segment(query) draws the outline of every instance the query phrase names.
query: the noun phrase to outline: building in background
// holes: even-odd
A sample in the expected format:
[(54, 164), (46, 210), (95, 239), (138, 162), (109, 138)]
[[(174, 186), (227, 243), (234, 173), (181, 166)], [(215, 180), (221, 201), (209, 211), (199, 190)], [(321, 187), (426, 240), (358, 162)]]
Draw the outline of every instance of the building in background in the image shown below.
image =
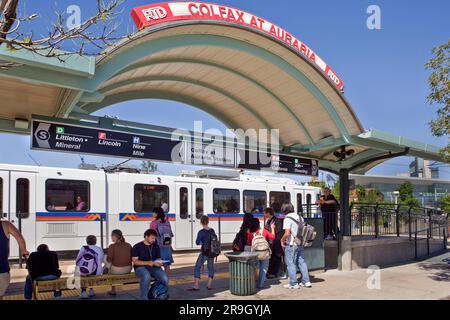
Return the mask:
[(377, 189), (383, 194), (385, 201), (395, 203), (396, 193), (401, 185), (406, 182), (410, 182), (413, 186), (414, 189), (413, 194), (416, 199), (418, 199), (421, 206), (439, 207), (440, 199), (450, 192), (450, 180), (433, 179), (399, 176), (381, 176), (361, 175), (351, 174), (350, 179), (351, 189), (355, 188), (358, 186), (362, 186), (368, 189)]
[(409, 165), (410, 175), (410, 177), (422, 178), (427, 179), (439, 179), (439, 167), (434, 167), (431, 165), (429, 160), (425, 160), (420, 158), (415, 158), (413, 162)]

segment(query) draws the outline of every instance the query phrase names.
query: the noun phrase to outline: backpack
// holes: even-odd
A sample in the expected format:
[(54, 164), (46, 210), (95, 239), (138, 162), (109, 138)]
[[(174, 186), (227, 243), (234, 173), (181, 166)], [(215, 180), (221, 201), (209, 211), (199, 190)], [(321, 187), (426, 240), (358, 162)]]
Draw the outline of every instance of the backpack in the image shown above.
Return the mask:
[(305, 223), (304, 219), (301, 217), (300, 221), (298, 221), (292, 217), (285, 217), (292, 220), (296, 222), (298, 226), (297, 234), (294, 239), (294, 242), (299, 246), (307, 247), (311, 247), (313, 242), (316, 237), (317, 233), (314, 227)]
[(242, 230), (237, 233), (235, 238), (233, 241), (232, 247), (233, 251), (238, 252), (243, 252), (245, 248), (247, 241), (247, 232), (244, 230)]
[(156, 230), (158, 235), (157, 240), (159, 246), (162, 247), (170, 247), (172, 243), (172, 238), (173, 234), (169, 223), (167, 220), (165, 222), (157, 221), (157, 226)]
[(202, 254), (208, 257), (209, 258), (215, 258), (219, 256), (221, 252), (221, 245), (219, 240), (214, 230), (210, 228), (209, 233), (209, 240), (205, 243), (202, 246)]
[(167, 300), (169, 299), (168, 288), (167, 286), (156, 282), (152, 284), (148, 293), (148, 299), (151, 300)]
[(76, 264), (80, 271), (80, 275), (83, 276), (87, 276), (96, 274), (98, 266), (97, 262), (98, 256), (98, 254), (88, 246), (83, 246), (83, 250), (84, 250), (83, 254), (77, 259)]
[(251, 251), (257, 253), (258, 253), (258, 260), (265, 260), (269, 258), (270, 258), (271, 252), (270, 246), (268, 242), (262, 234), (262, 233), (261, 229), (259, 234), (255, 233), (253, 234), (253, 238), (251, 246)]

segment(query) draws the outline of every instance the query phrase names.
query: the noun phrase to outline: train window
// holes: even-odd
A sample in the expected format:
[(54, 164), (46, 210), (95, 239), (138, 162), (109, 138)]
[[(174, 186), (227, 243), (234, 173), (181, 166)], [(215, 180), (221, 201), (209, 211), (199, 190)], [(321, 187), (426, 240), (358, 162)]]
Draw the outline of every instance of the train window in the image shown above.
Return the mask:
[(180, 188), (180, 218), (183, 219), (187, 219), (188, 217), (188, 189), (184, 187), (182, 188)]
[(288, 192), (270, 192), (270, 204), (271, 208), (276, 212), (274, 213), (280, 213), (282, 204), (286, 201), (290, 202), (290, 193)]
[(214, 189), (213, 194), (213, 207), (214, 213), (240, 213), (240, 194), (239, 190), (227, 189)]
[(24, 178), (21, 178), (16, 180), (16, 213), (17, 217), (24, 218), (28, 218), (29, 214), (29, 180)]
[(87, 212), (90, 208), (90, 185), (88, 181), (67, 180), (51, 179), (46, 180), (46, 205), (47, 211), (76, 211)]
[(254, 209), (259, 211), (257, 212), (261, 213), (266, 208), (267, 200), (267, 195), (265, 191), (258, 191), (246, 190), (243, 192), (244, 202), (244, 213), (252, 213)]
[[(0, 214), (3, 214), (3, 180), (4, 179), (0, 178)], [(0, 217), (2, 217), (1, 215)]]
[(202, 189), (196, 189), (196, 218), (199, 219), (204, 215), (204, 190)]
[(160, 207), (167, 213), (169, 210), (168, 202), (169, 204), (169, 190), (168, 186), (160, 185), (156, 185), (136, 184), (134, 187), (134, 204), (135, 212), (152, 212), (155, 207)]
[(302, 213), (303, 211), (302, 195), (303, 194), (299, 193), (297, 195), (297, 211), (298, 213)]

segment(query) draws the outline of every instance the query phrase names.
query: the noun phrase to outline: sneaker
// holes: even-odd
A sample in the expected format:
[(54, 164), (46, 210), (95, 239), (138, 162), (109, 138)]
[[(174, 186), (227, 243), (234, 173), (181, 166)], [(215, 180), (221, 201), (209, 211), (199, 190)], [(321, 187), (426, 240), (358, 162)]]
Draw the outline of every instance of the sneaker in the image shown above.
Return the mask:
[(298, 289), (301, 287), (297, 284), (293, 285), (287, 284), (283, 286), (285, 289)]
[(80, 295), (80, 298), (83, 299), (88, 299), (89, 297), (86, 291), (82, 291)]
[(95, 296), (94, 290), (91, 288), (89, 291), (89, 296), (88, 294), (89, 298), (91, 298)]
[(288, 279), (288, 275), (286, 274), (284, 274), (280, 276), (279, 279), (283, 280)]
[(301, 287), (312, 288), (312, 284), (309, 282), (304, 282), (306, 283), (301, 283), (299, 284)]
[(333, 240), (333, 236), (329, 235), (324, 239), (327, 240)]

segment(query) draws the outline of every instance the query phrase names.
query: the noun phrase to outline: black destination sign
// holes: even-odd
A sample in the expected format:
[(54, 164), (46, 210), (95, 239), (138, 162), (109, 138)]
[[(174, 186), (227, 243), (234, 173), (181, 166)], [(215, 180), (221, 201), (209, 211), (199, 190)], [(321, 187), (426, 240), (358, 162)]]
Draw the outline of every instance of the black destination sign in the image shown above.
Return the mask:
[(181, 163), (182, 156), (178, 153), (183, 142), (168, 139), (101, 129), (64, 124), (33, 120), (32, 145), (32, 149), (77, 153), (90, 154), (121, 157), (139, 159), (149, 159), (163, 161), (172, 161), (173, 153), (175, 153), (174, 159), (178, 159)]
[(116, 130), (108, 130), (78, 125), (69, 124), (62, 122), (55, 122), (33, 119), (31, 148), (41, 150), (120, 157), (135, 159), (163, 161), (168, 162), (252, 170), (261, 170), (273, 172), (312, 176), (318, 176), (319, 169), (317, 160), (302, 158), (288, 155), (264, 153), (235, 148), (224, 145), (193, 144), (189, 137), (183, 137), (188, 140), (179, 141), (146, 135), (129, 133)]

